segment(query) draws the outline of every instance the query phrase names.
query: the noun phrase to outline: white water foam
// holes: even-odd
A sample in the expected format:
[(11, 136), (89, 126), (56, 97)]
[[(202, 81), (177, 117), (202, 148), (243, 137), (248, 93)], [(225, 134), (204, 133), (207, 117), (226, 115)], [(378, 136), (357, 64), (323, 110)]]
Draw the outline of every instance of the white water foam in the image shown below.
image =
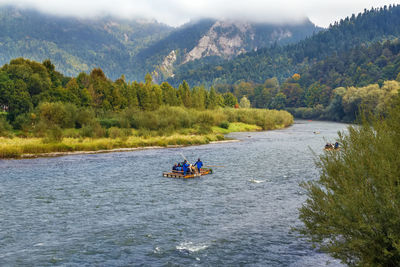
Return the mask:
[(249, 182), (259, 184), (257, 183), (262, 183), (266, 181), (260, 180), (252, 179), (250, 180), (249, 181)]
[(198, 252), (198, 251), (206, 249), (208, 246), (209, 245), (201, 244), (194, 244), (191, 242), (184, 242), (175, 247), (178, 250), (183, 251), (187, 251), (191, 253), (194, 252)]

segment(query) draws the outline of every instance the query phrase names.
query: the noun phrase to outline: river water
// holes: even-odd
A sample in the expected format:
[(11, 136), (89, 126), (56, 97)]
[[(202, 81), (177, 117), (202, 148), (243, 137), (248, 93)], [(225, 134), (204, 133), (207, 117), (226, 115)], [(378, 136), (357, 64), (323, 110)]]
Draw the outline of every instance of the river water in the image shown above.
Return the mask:
[[(44, 158), (21, 160), (0, 160), (0, 266), (214, 266), (339, 266), (340, 262), (314, 249), (291, 228), (301, 225), (298, 216), (298, 209), (307, 197), (298, 183), (318, 178), (318, 171), (314, 166), (315, 153), (320, 155), (326, 141), (334, 142), (338, 132), (347, 129), (344, 123), (298, 121), (287, 129), (266, 132), (246, 133), (235, 133), (230, 136), (241, 141), (180, 148), (145, 150), (129, 152), (88, 155), (74, 155), (55, 158)], [(173, 163), (182, 159), (181, 153), (191, 161), (201, 158), (206, 165), (219, 165), (224, 167), (214, 169), (214, 174), (195, 179), (184, 180), (161, 177), (162, 170), (169, 170)]]

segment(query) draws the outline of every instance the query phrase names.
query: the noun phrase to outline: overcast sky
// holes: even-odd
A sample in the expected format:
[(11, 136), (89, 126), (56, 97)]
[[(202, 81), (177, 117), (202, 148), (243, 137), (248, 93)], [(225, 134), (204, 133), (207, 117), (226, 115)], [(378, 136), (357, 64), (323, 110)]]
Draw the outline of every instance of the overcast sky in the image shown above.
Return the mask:
[(352, 14), (362, 12), (364, 8), (379, 7), (391, 4), (399, 4), (400, 0), (320, 0), (248, 0), (0, 0), (0, 4), (12, 4), (20, 7), (35, 8), (45, 12), (57, 15), (72, 15), (82, 17), (92, 17), (102, 15), (112, 15), (127, 18), (139, 17), (153, 19), (174, 26), (178, 26), (190, 20), (204, 17), (208, 17), (220, 19), (243, 19), (261, 22), (274, 22), (278, 23), (299, 21), (306, 17), (319, 26), (326, 27), (331, 23)]

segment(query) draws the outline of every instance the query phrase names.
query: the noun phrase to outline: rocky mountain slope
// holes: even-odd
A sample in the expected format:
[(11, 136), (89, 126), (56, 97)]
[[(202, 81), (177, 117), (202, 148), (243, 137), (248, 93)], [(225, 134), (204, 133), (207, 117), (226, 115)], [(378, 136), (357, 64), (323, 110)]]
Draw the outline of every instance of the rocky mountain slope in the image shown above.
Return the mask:
[[(155, 68), (153, 75), (158, 80), (162, 80), (174, 76), (174, 69), (187, 63), (206, 58), (210, 61), (216, 61), (224, 59), (231, 59), (241, 54), (251, 51), (257, 51), (257, 49), (270, 46), (276, 44), (283, 45), (297, 42), (321, 30), (308, 20), (296, 25), (277, 25), (234, 21), (202, 20), (197, 22), (185, 25), (173, 32), (166, 38), (161, 40), (138, 54), (138, 60), (143, 60), (143, 64)], [(192, 37), (188, 41), (187, 37)]]
[(60, 71), (67, 75), (75, 76), (80, 72), (87, 72), (96, 67), (101, 67), (107, 76), (115, 79), (124, 74), (128, 80), (142, 80), (147, 72), (151, 72), (157, 81), (161, 81), (173, 76), (177, 68), (188, 64), (193, 65), (232, 59), (241, 54), (276, 44), (283, 44), (294, 43), (321, 30), (308, 20), (298, 25), (276, 25), (235, 21), (219, 21), (211, 19), (204, 19), (188, 23), (178, 28), (173, 28), (155, 21), (131, 20), (126, 20), (110, 17), (102, 17), (94, 19), (81, 19), (70, 17), (61, 17), (45, 14), (29, 9), (22, 9), (4, 5), (0, 9), (0, 64), (4, 64), (17, 57), (23, 57), (38, 61), (50, 59)]
[[(188, 63), (173, 70), (175, 75), (167, 80), (174, 85), (185, 79), (191, 86), (200, 84), (207, 85), (226, 83), (233, 84), (239, 81), (246, 81), (262, 83), (268, 78), (277, 77), (281, 82), (296, 73), (311, 68), (317, 63), (325, 68), (318, 71), (334, 77), (340, 80), (340, 74), (344, 68), (342, 64), (334, 65), (330, 63), (348, 51), (355, 49), (354, 55), (355, 59), (348, 59), (352, 63), (351, 68), (356, 69), (364, 62), (361, 58), (374, 58), (376, 54), (358, 55), (362, 49), (378, 42), (400, 38), (400, 5), (391, 5), (369, 10), (365, 9), (363, 13), (354, 14), (335, 23), (327, 29), (299, 42), (283, 46), (274, 46), (261, 48), (238, 56), (231, 60), (199, 63), (195, 65)], [(387, 50), (387, 56), (382, 55), (380, 67), (384, 67), (387, 60), (391, 57)]]

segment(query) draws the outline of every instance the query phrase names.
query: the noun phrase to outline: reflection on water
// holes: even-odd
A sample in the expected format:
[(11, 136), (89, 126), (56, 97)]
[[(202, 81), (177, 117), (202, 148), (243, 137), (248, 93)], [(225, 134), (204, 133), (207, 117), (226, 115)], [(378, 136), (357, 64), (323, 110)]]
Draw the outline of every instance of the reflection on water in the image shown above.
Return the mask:
[[(298, 209), (305, 200), (304, 190), (299, 187), (300, 182), (318, 178), (318, 170), (314, 167), (312, 151), (320, 154), (326, 141), (334, 141), (339, 130), (344, 130), (347, 125), (335, 123), (299, 121), (290, 128), (276, 131), (252, 133), (235, 133), (230, 136), (243, 141), (182, 148), (162, 149), (92, 155), (77, 155), (54, 158), (0, 161), (0, 261), (1, 265), (100, 265), (104, 266), (141, 265), (215, 266), (220, 265), (289, 266), (338, 266), (339, 262), (311, 248), (310, 244), (291, 231), (291, 227), (299, 226)], [(195, 179), (183, 180), (161, 177), (162, 171), (169, 169), (173, 163), (182, 160), (181, 152), (190, 160), (195, 161), (199, 156), (206, 165), (226, 166), (214, 169), (214, 174)]]

